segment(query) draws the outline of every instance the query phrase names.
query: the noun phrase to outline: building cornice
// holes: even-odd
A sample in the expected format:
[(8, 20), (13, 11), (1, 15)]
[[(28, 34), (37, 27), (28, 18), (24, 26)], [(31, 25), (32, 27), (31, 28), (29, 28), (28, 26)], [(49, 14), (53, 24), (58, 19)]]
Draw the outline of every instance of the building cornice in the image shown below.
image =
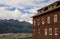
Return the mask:
[(57, 1), (41, 9), (37, 10), (39, 12), (35, 15), (31, 17), (35, 17), (46, 13), (54, 10), (60, 8), (60, 2), (59, 4), (60, 1)]

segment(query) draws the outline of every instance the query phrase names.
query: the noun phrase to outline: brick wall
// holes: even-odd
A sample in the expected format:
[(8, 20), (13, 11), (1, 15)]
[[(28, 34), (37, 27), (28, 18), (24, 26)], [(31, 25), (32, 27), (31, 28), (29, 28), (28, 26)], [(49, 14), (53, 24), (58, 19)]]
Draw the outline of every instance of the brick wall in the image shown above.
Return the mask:
[[(33, 26), (33, 39), (60, 39), (59, 36), (60, 38), (60, 8), (55, 10), (54, 10), (46, 13), (39, 16), (34, 17), (33, 20), (34, 21), (35, 19), (36, 22), (36, 24), (35, 27), (33, 22)], [(58, 20), (57, 23), (54, 23), (54, 15), (57, 15), (58, 16)], [(58, 35), (56, 35), (58, 36), (54, 35), (54, 28), (58, 27), (56, 28), (58, 28)], [(49, 28), (52, 28), (52, 31), (53, 35), (49, 35)], [(50, 17), (50, 24), (47, 23), (47, 17)], [(47, 35), (45, 37), (45, 30), (43, 29), (47, 28)], [(40, 24), (41, 25), (37, 25), (38, 21), (37, 23), (37, 19), (40, 19), (40, 22), (39, 20)], [(42, 22), (41, 24), (42, 20), (41, 19), (44, 18), (44, 22), (46, 23), (42, 25)], [(40, 29), (40, 34), (38, 34), (38, 29)], [(36, 29), (36, 31), (34, 33), (34, 29)], [(35, 36), (34, 34), (35, 33)]]

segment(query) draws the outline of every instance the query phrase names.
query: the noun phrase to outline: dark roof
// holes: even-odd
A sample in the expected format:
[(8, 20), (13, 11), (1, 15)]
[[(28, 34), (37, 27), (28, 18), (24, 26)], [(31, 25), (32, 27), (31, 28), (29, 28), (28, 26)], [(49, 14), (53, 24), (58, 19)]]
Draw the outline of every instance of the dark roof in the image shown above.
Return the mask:
[(38, 10), (37, 11), (41, 10), (50, 6), (60, 1), (55, 1), (57, 2), (54, 2)]
[[(60, 2), (60, 1), (57, 1), (49, 5), (38, 10), (37, 11), (41, 10), (49, 6), (50, 6), (55, 3)], [(45, 12), (40, 14), (38, 13), (31, 17), (34, 17), (47, 13), (47, 12)], [(60, 8), (60, 6), (56, 8), (49, 11), (48, 12), (55, 10), (56, 9)]]

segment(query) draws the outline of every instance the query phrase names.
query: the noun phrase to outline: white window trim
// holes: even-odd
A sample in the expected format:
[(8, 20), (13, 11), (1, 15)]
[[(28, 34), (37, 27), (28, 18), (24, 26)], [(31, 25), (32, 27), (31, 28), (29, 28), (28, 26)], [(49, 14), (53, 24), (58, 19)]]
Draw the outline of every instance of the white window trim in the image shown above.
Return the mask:
[(52, 28), (49, 28), (49, 35), (52, 35)]
[(58, 28), (54, 28), (55, 35), (58, 35)]
[(44, 18), (42, 18), (42, 23), (44, 26), (45, 23)]
[(50, 17), (47, 17), (47, 23), (50, 24)]
[(58, 17), (57, 15), (54, 15), (54, 22), (55, 24), (58, 20), (57, 21)]
[(47, 35), (47, 28), (45, 28), (45, 35)]

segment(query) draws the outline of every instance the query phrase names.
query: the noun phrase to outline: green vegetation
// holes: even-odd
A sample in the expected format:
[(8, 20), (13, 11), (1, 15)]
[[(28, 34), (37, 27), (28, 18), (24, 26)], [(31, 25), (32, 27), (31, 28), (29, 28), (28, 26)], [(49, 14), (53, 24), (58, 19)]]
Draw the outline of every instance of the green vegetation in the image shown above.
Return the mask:
[(0, 33), (32, 33), (32, 24), (29, 23), (24, 21), (21, 22), (17, 20), (9, 19), (11, 20), (0, 20)]
[(32, 38), (32, 33), (19, 33), (15, 34), (11, 33), (8, 33), (4, 34), (0, 34), (0, 39), (30, 39), (31, 36)]

